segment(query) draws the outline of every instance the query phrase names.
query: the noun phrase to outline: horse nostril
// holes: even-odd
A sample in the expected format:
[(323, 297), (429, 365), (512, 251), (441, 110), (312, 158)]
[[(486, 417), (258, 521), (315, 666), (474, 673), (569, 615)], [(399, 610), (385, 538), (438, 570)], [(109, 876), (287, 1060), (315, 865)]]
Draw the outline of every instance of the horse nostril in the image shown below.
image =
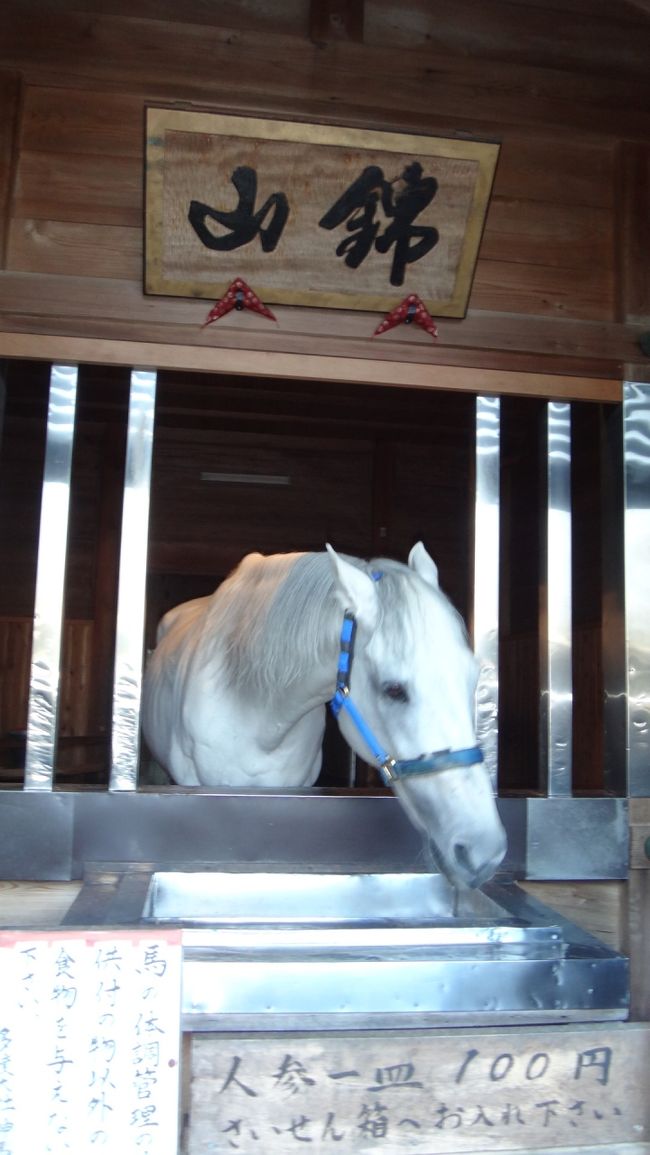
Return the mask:
[(468, 873), (473, 873), (473, 868), (470, 859), (469, 851), (465, 845), (460, 843), (454, 844), (454, 855), (456, 862), (462, 869)]

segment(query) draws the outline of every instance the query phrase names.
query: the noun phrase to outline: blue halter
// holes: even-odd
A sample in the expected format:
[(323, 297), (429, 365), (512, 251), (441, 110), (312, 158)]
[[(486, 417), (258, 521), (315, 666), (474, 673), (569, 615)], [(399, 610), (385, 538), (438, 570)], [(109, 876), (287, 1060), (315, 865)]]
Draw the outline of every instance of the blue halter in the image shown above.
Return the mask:
[[(337, 719), (342, 708), (346, 710), (365, 742), (372, 752), (384, 781), (389, 785), (394, 781), (413, 775), (436, 773), (445, 770), (483, 762), (483, 754), (478, 746), (455, 750), (445, 749), (414, 759), (396, 760), (381, 746), (350, 697), (349, 682), (356, 631), (356, 620), (352, 611), (345, 611), (341, 633), (336, 692), (330, 702), (331, 711)], [(372, 573), (373, 580), (379, 580), (381, 573)]]

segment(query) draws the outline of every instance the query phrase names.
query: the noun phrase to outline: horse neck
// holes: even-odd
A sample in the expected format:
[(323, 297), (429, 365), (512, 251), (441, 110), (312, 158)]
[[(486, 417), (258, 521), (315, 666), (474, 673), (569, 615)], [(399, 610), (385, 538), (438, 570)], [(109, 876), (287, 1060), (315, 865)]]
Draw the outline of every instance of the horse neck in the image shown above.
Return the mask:
[(321, 671), (311, 677), (303, 678), (285, 686), (279, 686), (275, 692), (259, 691), (246, 704), (240, 699), (235, 708), (239, 707), (244, 730), (254, 741), (260, 754), (272, 761), (275, 774), (281, 774), (286, 765), (292, 773), (297, 768), (301, 771), (305, 767), (311, 770), (309, 781), (293, 783), (287, 779), (287, 784), (310, 784), (317, 776), (320, 765), (321, 751), (326, 719), (325, 705), (332, 693), (331, 676), (326, 681)]
[[(254, 694), (256, 708), (277, 713), (278, 709), (283, 716), (297, 719), (326, 705), (333, 695), (336, 681), (337, 656), (334, 648), (332, 653), (325, 662), (320, 663), (316, 662), (307, 670), (302, 671), (299, 677), (292, 678), (290, 669), (286, 671), (287, 675), (286, 679), (279, 679), (274, 686), (266, 685)], [(300, 637), (296, 635), (296, 645), (300, 645)]]
[[(248, 659), (258, 663), (265, 701), (291, 698), (309, 710), (328, 701), (334, 692), (337, 661), (337, 642), (340, 626), (339, 615), (333, 604), (329, 566), (322, 554), (304, 554), (298, 556), (279, 584), (277, 594), (273, 595), (270, 615), (249, 652)], [(301, 567), (299, 575), (293, 566)]]
[[(308, 555), (311, 574), (296, 586), (291, 580), (282, 592), (280, 607), (275, 609), (275, 620), (269, 623), (258, 633), (252, 632), (250, 648), (242, 650), (236, 666), (229, 670), (228, 642), (217, 663), (220, 667), (222, 660), (232, 708), (246, 720), (247, 731), (256, 733), (263, 746), (274, 748), (285, 740), (291, 745), (302, 733), (308, 743), (324, 730), (325, 721), (324, 706), (333, 694), (336, 682), (338, 622), (327, 623), (333, 610), (329, 596), (323, 594), (324, 585), (317, 555)], [(297, 660), (294, 655), (317, 653), (319, 658)], [(254, 608), (254, 599), (244, 597), (244, 605), (250, 610)], [(224, 621), (228, 621), (228, 606), (219, 606)], [(250, 676), (239, 676), (247, 666)], [(245, 588), (243, 584), (237, 592), (238, 600)], [(218, 628), (212, 636), (220, 637)]]

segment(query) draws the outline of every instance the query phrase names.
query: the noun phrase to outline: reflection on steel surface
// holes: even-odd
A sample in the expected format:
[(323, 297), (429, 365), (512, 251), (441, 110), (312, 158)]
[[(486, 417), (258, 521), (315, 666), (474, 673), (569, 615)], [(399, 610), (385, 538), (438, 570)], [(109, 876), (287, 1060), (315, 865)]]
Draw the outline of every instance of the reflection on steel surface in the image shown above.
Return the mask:
[(500, 513), (500, 398), (478, 396), (476, 402), (476, 467), (473, 634), (475, 651), (482, 665), (477, 693), (477, 734), (493, 784), (496, 789), (498, 768), (498, 701), (499, 679), (498, 660), (499, 638), (499, 541)]
[(28, 714), (24, 789), (31, 791), (52, 789), (57, 738), (62, 632), (71, 468), (75, 423), (78, 369), (72, 366), (53, 365), (51, 369), (39, 540)]
[(573, 685), (572, 680), (572, 598), (571, 503), (571, 406), (564, 402), (549, 402), (547, 408), (547, 555), (546, 582), (546, 656), (542, 663), (546, 668), (546, 684), (541, 683), (541, 719), (540, 740), (542, 751), (542, 772), (546, 771), (546, 790), (550, 797), (571, 794)]
[(627, 637), (627, 714), (628, 788), (630, 796), (649, 796), (650, 792), (650, 619), (648, 611), (648, 599), (650, 587), (650, 385), (626, 382), (624, 386), (624, 411), (623, 426), (625, 473), (625, 593)]
[[(506, 912), (480, 890), (455, 891), (443, 875), (405, 872), (373, 874), (368, 872), (314, 873), (277, 871), (223, 872), (211, 871), (156, 871), (152, 875), (139, 917), (161, 921), (174, 921), (226, 928), (235, 934), (238, 928), (260, 928), (267, 932), (284, 927), (303, 928), (308, 935), (313, 929), (362, 930), (373, 926), (376, 936), (390, 929), (390, 940), (399, 943), (413, 937), (414, 928), (437, 931), (438, 941), (449, 940), (449, 932), (473, 929), (475, 940), (485, 939), (487, 919), (496, 925)], [(503, 934), (512, 941), (521, 941), (521, 927), (508, 927)]]
[(131, 375), (119, 577), (114, 688), (113, 692), (111, 790), (136, 789), (139, 751), (139, 730), (144, 634), (145, 595), (151, 472), (157, 374), (153, 372), (134, 370)]
[(623, 404), (603, 410), (602, 436), (603, 462), (601, 509), (602, 590), (601, 595), (603, 686), (603, 788), (609, 794), (625, 796), (627, 792), (627, 719), (625, 631), (624, 498), (623, 423)]
[(353, 1028), (524, 1022), (608, 1021), (628, 1016), (628, 960), (505, 880), (490, 882), (481, 891), (464, 892), (456, 900), (449, 884), (439, 874), (299, 870), (155, 871), (130, 863), (111, 873), (95, 866), (88, 873), (81, 893), (66, 917), (66, 925), (170, 925), (181, 929), (183, 948), (183, 1026), (193, 1030), (283, 1030)]
[(91, 865), (80, 894), (65, 917), (65, 926), (172, 926), (181, 930), (183, 949), (183, 1025), (185, 1030), (310, 1030), (406, 1026), (622, 1020), (627, 1017), (629, 997), (628, 960), (503, 878), (456, 896), (446, 880), (437, 873), (357, 869), (305, 870), (297, 860), (284, 868), (155, 870), (151, 864)]

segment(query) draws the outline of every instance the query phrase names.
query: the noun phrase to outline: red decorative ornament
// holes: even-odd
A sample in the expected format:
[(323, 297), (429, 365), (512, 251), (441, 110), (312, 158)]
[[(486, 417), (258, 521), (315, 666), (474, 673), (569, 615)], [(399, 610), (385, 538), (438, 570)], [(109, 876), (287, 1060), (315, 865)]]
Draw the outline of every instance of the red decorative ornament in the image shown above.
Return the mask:
[(401, 323), (409, 324), (414, 321), (424, 329), (434, 338), (438, 337), (437, 328), (431, 316), (420, 298), (415, 294), (410, 294), (394, 309), (388, 314), (375, 330), (373, 336), (379, 335)]
[(275, 322), (275, 316), (262, 302), (242, 278), (236, 278), (230, 285), (222, 298), (211, 309), (204, 323), (202, 328), (219, 319), (234, 309), (238, 311), (249, 309)]

